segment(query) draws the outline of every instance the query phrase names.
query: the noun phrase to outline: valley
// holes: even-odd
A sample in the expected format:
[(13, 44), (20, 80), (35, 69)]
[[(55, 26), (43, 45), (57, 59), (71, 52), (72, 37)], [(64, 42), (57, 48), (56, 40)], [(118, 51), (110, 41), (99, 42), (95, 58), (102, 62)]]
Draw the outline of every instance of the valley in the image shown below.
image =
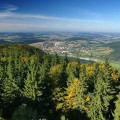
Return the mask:
[(94, 61), (99, 62), (103, 61), (107, 58), (110, 60), (111, 64), (115, 67), (120, 68), (120, 57), (119, 53), (120, 49), (119, 44), (120, 46), (120, 34), (118, 33), (88, 33), (70, 32), (33, 32), (29, 33), (0, 33), (0, 43), (17, 44), (28, 44), (37, 48), (41, 49), (45, 52), (52, 54), (56, 53), (60, 56), (64, 56), (66, 54), (70, 57), (80, 58), (81, 59), (89, 61)]

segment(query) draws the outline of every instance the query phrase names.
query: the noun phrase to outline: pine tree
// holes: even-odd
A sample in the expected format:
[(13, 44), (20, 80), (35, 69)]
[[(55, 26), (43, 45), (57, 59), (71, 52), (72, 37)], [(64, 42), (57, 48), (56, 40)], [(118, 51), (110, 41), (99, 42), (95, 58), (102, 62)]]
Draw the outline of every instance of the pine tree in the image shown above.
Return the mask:
[(89, 95), (88, 94), (88, 90), (87, 92), (88, 88), (86, 77), (84, 73), (85, 72), (81, 72), (79, 76), (80, 76), (79, 81), (79, 83), (77, 87), (76, 95), (74, 101), (75, 105), (73, 106), (75, 110), (76, 109), (80, 111), (83, 111), (84, 110), (86, 106), (86, 102), (87, 102), (91, 101), (89, 100), (85, 100), (88, 99), (88, 96), (89, 98), (90, 99)]
[(23, 93), (25, 97), (30, 99), (34, 101), (38, 100), (39, 102), (39, 96), (43, 95), (42, 94), (38, 86), (38, 82), (36, 78), (37, 74), (37, 69), (36, 71), (35, 65), (31, 65), (30, 68), (30, 72), (27, 73), (27, 79), (25, 79), (25, 82), (24, 89)]
[(114, 114), (115, 112), (114, 116), (114, 120), (120, 120), (120, 92), (117, 96), (117, 100), (115, 102), (115, 109)]
[(79, 85), (79, 81), (78, 78), (75, 78), (68, 88), (66, 89), (66, 93), (67, 95), (65, 97), (66, 104), (65, 105), (65, 110), (64, 111), (66, 112), (74, 108), (74, 106), (76, 103), (75, 104), (74, 100), (76, 96), (77, 90)]
[(60, 59), (60, 64), (61, 64), (66, 68), (69, 61), (66, 53), (63, 59)]
[(52, 67), (51, 66), (50, 72), (50, 76), (53, 81), (53, 88), (60, 87), (64, 87), (66, 83), (65, 77), (64, 79), (63, 76), (64, 78), (63, 74), (64, 76), (63, 66), (61, 64), (57, 64), (59, 65), (56, 65)]
[(59, 64), (60, 60), (59, 62), (59, 58), (57, 54), (57, 52), (53, 57), (51, 62), (51, 66), (55, 66), (55, 65)]
[(105, 62), (104, 64), (107, 69), (109, 66), (110, 66), (108, 58), (107, 59), (106, 57)]
[(3, 76), (3, 70), (0, 64), (0, 117), (2, 117), (2, 98), (1, 100), (2, 96), (1, 97), (2, 93), (2, 87), (1, 89), (3, 82), (2, 80)]
[(110, 102), (113, 98), (114, 90), (111, 85), (111, 81), (107, 78), (106, 77), (104, 74), (100, 73), (99, 73), (97, 77), (98, 77), (97, 81), (95, 85), (94, 93), (89, 96), (91, 96), (91, 100), (89, 104), (88, 113), (87, 111), (89, 118), (90, 116), (91, 120), (106, 120), (106, 114), (108, 113), (109, 105), (110, 107)]
[(63, 88), (55, 88), (53, 92), (52, 99), (54, 101), (55, 105), (56, 111), (61, 111), (59, 110), (63, 111), (64, 105), (64, 93), (62, 89)]
[(19, 88), (17, 84), (17, 79), (16, 81), (14, 77), (13, 76), (12, 70), (13, 72), (12, 68), (11, 61), (10, 59), (7, 67), (6, 78), (4, 78), (2, 86), (3, 93), (2, 94), (2, 98), (4, 102), (8, 102), (12, 103), (15, 99), (19, 93)]
[(69, 62), (66, 68), (66, 72), (68, 77), (67, 80), (67, 85), (68, 87), (70, 83), (71, 84), (73, 82), (74, 78), (79, 78), (79, 68), (80, 70), (79, 65), (77, 62)]

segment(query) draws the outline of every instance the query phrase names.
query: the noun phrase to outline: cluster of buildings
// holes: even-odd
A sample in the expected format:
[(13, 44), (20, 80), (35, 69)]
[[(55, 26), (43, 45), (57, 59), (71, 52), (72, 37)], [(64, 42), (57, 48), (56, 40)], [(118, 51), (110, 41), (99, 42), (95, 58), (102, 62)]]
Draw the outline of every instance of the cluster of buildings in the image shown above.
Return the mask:
[(89, 47), (82, 43), (78, 41), (73, 41), (65, 42), (67, 41), (60, 42), (62, 41), (58, 42), (60, 41), (47, 41), (43, 42), (35, 43), (31, 44), (31, 45), (43, 50), (43, 51), (53, 53), (63, 54), (67, 53), (68, 56), (73, 57), (79, 57), (81, 58), (79, 59), (90, 60), (97, 61), (91, 58), (87, 58), (81, 57), (78, 55), (80, 54), (76, 54), (76, 51), (79, 53), (80, 51), (84, 53), (89, 54), (89, 51), (87, 50)]

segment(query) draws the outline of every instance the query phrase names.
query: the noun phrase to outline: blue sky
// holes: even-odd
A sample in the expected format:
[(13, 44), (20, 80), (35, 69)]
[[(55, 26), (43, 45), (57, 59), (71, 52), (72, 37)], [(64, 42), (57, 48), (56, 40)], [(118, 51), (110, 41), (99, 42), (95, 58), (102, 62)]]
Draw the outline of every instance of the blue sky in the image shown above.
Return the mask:
[(23, 31), (27, 32), (32, 31), (69, 31), (90, 32), (120, 32), (120, 0), (0, 0), (0, 32), (19, 32)]

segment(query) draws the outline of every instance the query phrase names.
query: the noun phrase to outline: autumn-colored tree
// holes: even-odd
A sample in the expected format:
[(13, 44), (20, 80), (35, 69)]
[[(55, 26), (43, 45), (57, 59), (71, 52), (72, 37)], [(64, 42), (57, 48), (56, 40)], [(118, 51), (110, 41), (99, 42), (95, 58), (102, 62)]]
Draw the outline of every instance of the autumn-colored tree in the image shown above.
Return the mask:
[(80, 83), (79, 82), (78, 78), (75, 78), (71, 84), (69, 85), (71, 86), (66, 89), (66, 93), (67, 95), (65, 97), (66, 104), (65, 107), (65, 112), (69, 111), (69, 110), (73, 109), (76, 103), (75, 104), (74, 100), (76, 96), (77, 90)]
[(53, 92), (53, 97), (52, 97), (55, 104), (56, 110), (58, 111), (59, 110), (63, 111), (64, 105), (64, 93), (62, 89), (63, 88), (55, 88), (55, 90)]
[[(103, 64), (99, 63), (95, 63), (85, 64), (79, 62), (79, 60), (74, 61), (70, 62), (67, 56), (60, 58), (57, 54), (53, 55), (47, 54), (36, 48), (26, 45), (18, 44), (20, 45), (0, 45), (0, 111), (5, 119), (25, 119), (26, 115), (30, 119), (44, 119), (57, 120), (61, 119), (62, 120), (68, 119), (69, 120), (78, 120), (76, 119), (83, 120), (113, 120), (111, 119), (119, 120), (119, 90), (120, 74), (120, 70), (113, 68), (109, 63), (107, 59)], [(29, 116), (28, 114), (33, 112), (33, 114)], [(116, 95), (118, 96), (116, 101)]]
[(62, 65), (61, 64), (57, 64), (59, 65), (56, 65), (52, 67), (51, 66), (50, 72), (51, 73), (49, 73), (51, 78), (53, 81), (53, 86), (54, 88), (59, 87), (64, 87), (66, 84), (66, 79), (64, 74), (65, 74), (63, 69), (64, 69)]
[(78, 62), (69, 62), (66, 68), (66, 72), (68, 77), (67, 80), (67, 86), (69, 87), (71, 83), (72, 83), (74, 78), (79, 78), (79, 70), (80, 70)]
[(88, 109), (86, 105), (87, 105), (87, 102), (91, 101), (89, 100), (90, 96), (88, 94), (88, 89), (87, 80), (85, 75), (84, 72), (80, 72), (79, 78), (80, 76), (79, 81), (79, 83), (77, 87), (76, 94), (74, 101), (75, 105), (74, 104), (74, 108), (80, 110), (78, 111), (82, 111)]

